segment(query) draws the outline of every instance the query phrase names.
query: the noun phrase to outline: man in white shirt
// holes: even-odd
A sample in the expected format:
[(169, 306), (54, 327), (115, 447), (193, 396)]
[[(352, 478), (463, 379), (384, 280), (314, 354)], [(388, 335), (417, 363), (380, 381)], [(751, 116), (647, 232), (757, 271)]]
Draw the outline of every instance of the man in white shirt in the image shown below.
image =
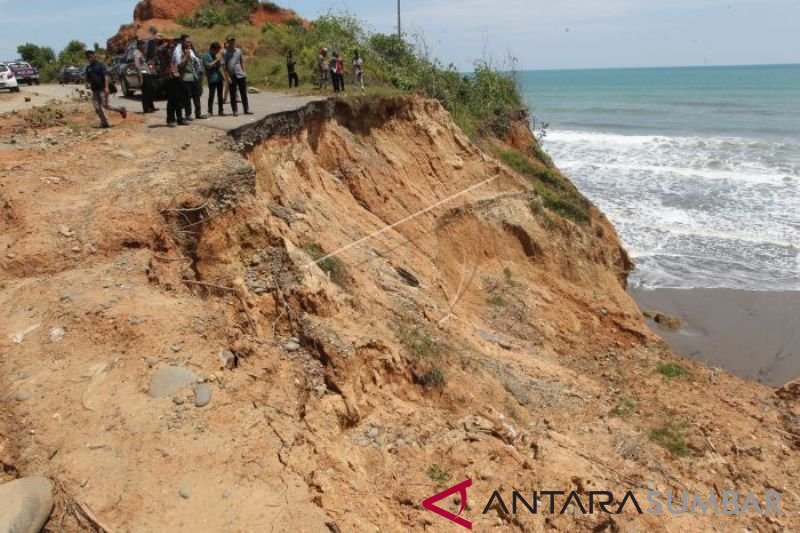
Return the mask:
[(154, 105), (155, 87), (155, 77), (153, 72), (147, 62), (144, 54), (147, 44), (145, 41), (141, 40), (137, 42), (137, 47), (133, 54), (134, 67), (137, 72), (142, 93), (142, 101), (143, 113), (153, 113), (157, 111)]

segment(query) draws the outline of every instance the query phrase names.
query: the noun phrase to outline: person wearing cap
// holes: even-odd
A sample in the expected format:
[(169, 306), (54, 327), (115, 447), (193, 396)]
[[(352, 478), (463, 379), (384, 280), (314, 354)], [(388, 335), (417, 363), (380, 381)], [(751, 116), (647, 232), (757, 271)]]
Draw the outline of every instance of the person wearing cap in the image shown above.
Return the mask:
[(84, 53), (90, 64), (86, 67), (85, 75), (92, 92), (92, 102), (96, 113), (101, 122), (101, 128), (105, 129), (110, 127), (109, 123), (103, 110), (113, 111), (120, 114), (124, 120), (128, 117), (125, 107), (114, 107), (109, 104), (109, 97), (110, 93), (109, 82), (109, 75), (105, 64), (97, 60), (95, 52), (90, 49)]
[(224, 56), (225, 68), (230, 78), (230, 95), (232, 108), (234, 116), (238, 116), (238, 112), (237, 91), (240, 95), (245, 115), (253, 115), (249, 108), (249, 101), (247, 87), (247, 82), (244, 57), (242, 51), (236, 45), (236, 38), (231, 36), (227, 40), (227, 48)]
[(327, 87), (329, 75), (329, 68), (327, 58), (328, 50), (324, 47), (320, 49), (320, 53), (317, 60), (318, 76), (319, 89), (322, 90), (326, 89)]

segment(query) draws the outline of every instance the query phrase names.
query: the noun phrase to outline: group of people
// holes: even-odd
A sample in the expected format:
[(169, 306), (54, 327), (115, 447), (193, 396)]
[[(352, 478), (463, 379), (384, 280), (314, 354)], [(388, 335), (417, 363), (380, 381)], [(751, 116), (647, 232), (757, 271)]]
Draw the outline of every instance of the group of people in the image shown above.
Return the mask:
[[(185, 125), (196, 119), (205, 119), (213, 115), (216, 100), (218, 116), (224, 116), (225, 93), (228, 92), (233, 115), (238, 116), (240, 101), (245, 115), (254, 114), (250, 111), (244, 55), (237, 46), (235, 37), (229, 37), (223, 45), (215, 41), (201, 57), (187, 34), (175, 40), (163, 40), (158, 44), (152, 66), (145, 61), (145, 43), (140, 42), (134, 57), (138, 72), (143, 73), (143, 106), (145, 114), (156, 110), (153, 104), (156, 80), (165, 85), (167, 97), (167, 123), (170, 127)], [(201, 98), (203, 94), (204, 77), (208, 84), (207, 114), (203, 113)]]
[[(317, 59), (318, 81), (318, 86), (320, 90), (327, 89), (329, 79), (335, 92), (345, 92), (345, 63), (337, 49), (333, 50), (330, 59), (328, 58), (329, 50), (323, 46)], [(363, 91), (365, 90), (364, 81), (364, 62), (359, 51), (356, 49), (353, 59), (353, 71), (355, 83)], [(289, 68), (290, 84), (290, 89), (292, 85), (293, 74), (295, 71), (295, 64), (291, 52), (286, 62)]]
[[(229, 99), (234, 117), (238, 115), (240, 101), (245, 115), (251, 115), (244, 55), (232, 35), (222, 44), (214, 42), (202, 56), (196, 49), (189, 36), (185, 34), (177, 39), (166, 39), (159, 33), (150, 41), (139, 40), (131, 58), (138, 76), (142, 94), (143, 113), (156, 113), (155, 101), (157, 94), (163, 89), (167, 97), (167, 125), (171, 127), (188, 125), (190, 121), (207, 119), (214, 114), (215, 102), (218, 116), (226, 116), (224, 107)], [(109, 95), (113, 89), (106, 66), (98, 60), (93, 51), (86, 51), (89, 62), (86, 73), (92, 92), (92, 101), (103, 128), (110, 127), (104, 111), (114, 111), (127, 118), (127, 109), (109, 105)], [(335, 93), (345, 91), (345, 63), (338, 50), (334, 49), (329, 59), (329, 49), (322, 47), (317, 62), (319, 90), (327, 89), (329, 81)], [(359, 51), (355, 51), (352, 62), (354, 83), (364, 92), (364, 62)], [(290, 89), (300, 86), (296, 62), (293, 52), (287, 54), (287, 65)], [(203, 113), (201, 100), (204, 90), (204, 78), (208, 84), (207, 113)]]

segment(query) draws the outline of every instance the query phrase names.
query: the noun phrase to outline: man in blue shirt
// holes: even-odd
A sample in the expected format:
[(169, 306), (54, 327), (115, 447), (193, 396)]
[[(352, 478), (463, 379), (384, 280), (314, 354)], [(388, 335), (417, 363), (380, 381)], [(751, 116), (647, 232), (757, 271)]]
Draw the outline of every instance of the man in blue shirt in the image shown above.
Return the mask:
[(109, 128), (110, 126), (104, 112), (104, 109), (119, 113), (123, 119), (127, 119), (127, 110), (123, 107), (110, 106), (108, 101), (110, 93), (109, 86), (109, 77), (106, 66), (101, 62), (97, 60), (95, 52), (90, 50), (85, 54), (89, 64), (86, 69), (86, 79), (92, 91), (92, 100), (94, 108), (101, 122), (101, 128)]
[(224, 111), (223, 90), (224, 80), (222, 71), (223, 65), (223, 58), (221, 54), (221, 46), (217, 41), (211, 44), (209, 51), (203, 56), (203, 62), (206, 72), (209, 87), (208, 106), (208, 114), (213, 115), (214, 100), (216, 95), (218, 105), (218, 112), (219, 116), (224, 116)]

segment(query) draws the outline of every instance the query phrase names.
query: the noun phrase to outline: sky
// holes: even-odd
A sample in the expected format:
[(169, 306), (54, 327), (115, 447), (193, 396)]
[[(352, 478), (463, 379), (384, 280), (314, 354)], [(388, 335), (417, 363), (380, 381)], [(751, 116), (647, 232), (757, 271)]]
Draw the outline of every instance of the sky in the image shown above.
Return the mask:
[[(800, 63), (800, 35), (796, 21), (800, 20), (800, 0), (402, 0), (404, 32), (410, 36), (421, 36), (439, 59), (465, 70), (478, 58), (486, 57), (500, 62), (510, 55), (516, 58), (519, 69), (547, 69), (788, 63)], [(103, 43), (123, 24), (131, 21), (136, 0), (0, 0), (0, 59), (14, 59), (18, 43), (31, 42), (51, 46), (58, 51), (71, 39), (77, 38), (91, 45), (95, 42)], [(332, 10), (349, 10), (375, 31), (390, 32), (396, 28), (396, 0), (278, 0), (279, 4), (295, 10), (307, 19)]]

